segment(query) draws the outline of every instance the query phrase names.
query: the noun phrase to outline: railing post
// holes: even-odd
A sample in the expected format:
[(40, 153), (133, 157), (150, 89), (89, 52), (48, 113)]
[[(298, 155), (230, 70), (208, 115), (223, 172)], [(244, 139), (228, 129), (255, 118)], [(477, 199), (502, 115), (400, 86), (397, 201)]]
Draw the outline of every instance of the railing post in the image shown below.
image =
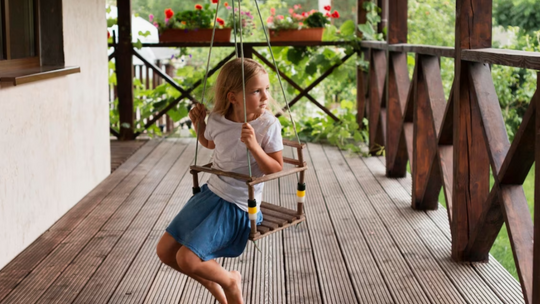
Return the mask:
[[(367, 74), (361, 68), (357, 67), (357, 99), (356, 97), (357, 105), (357, 114), (356, 119), (358, 124), (362, 129), (363, 121), (364, 116), (365, 118), (366, 102), (366, 89), (367, 87), (365, 81)], [(357, 24), (363, 24), (367, 22), (366, 14), (366, 10), (363, 8), (363, 4), (369, 0), (357, 0)], [(362, 37), (362, 35), (357, 26), (356, 33), (358, 37)], [(356, 56), (360, 56), (362, 52), (365, 55), (368, 53), (362, 50)], [(367, 56), (363, 56), (365, 60), (367, 60)]]
[(482, 212), (483, 205), (489, 194), (489, 160), (481, 123), (478, 106), (472, 100), (471, 88), (468, 75), (468, 63), (461, 60), (461, 50), (466, 49), (489, 48), (492, 44), (492, 0), (456, 0), (455, 56), (454, 115), (453, 137), (454, 157), (452, 203), (452, 256), (454, 260), (459, 261), (467, 260), (464, 251), (469, 241), (469, 236), (474, 229)]
[[(533, 304), (540, 304), (540, 109), (540, 98), (537, 98), (531, 102), (536, 102), (535, 117), (535, 125), (536, 129), (535, 136), (535, 179), (534, 202), (534, 240), (533, 263)], [(537, 92), (540, 91), (540, 71), (537, 74)]]
[(242, 55), (242, 45), (244, 50), (243, 54), (244, 58), (248, 58), (252, 59), (253, 57), (253, 47), (244, 43), (243, 45), (239, 43), (237, 45), (238, 55), (240, 59)]
[(118, 43), (115, 54), (118, 91), (119, 103), (118, 101), (120, 125), (120, 140), (134, 140), (134, 116), (133, 93), (133, 68), (131, 32), (131, 0), (118, 0)]
[[(386, 97), (387, 116), (386, 118), (387, 128), (385, 152), (386, 162), (387, 176), (392, 177), (404, 177), (406, 173), (407, 155), (407, 151), (404, 144), (404, 134), (401, 126), (403, 117), (402, 108), (406, 101), (408, 87), (410, 83), (407, 71), (407, 53), (403, 52), (387, 52), (387, 62)], [(407, 43), (407, 10), (408, 0), (389, 0), (387, 8), (389, 16), (388, 22), (387, 41), (388, 45), (392, 44)], [(399, 149), (400, 141), (403, 141)]]

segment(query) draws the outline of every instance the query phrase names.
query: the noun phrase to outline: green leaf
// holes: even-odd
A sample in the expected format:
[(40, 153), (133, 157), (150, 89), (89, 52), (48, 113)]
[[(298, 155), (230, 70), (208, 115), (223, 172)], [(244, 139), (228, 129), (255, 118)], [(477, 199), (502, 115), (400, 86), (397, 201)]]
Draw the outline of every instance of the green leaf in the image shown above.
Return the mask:
[(313, 76), (317, 71), (317, 64), (315, 62), (311, 62), (306, 66), (305, 70), (307, 74)]
[(287, 53), (287, 60), (291, 62), (296, 65), (301, 61), (303, 57), (303, 53), (302, 49), (292, 47), (294, 48), (290, 48)]
[(117, 19), (115, 18), (108, 18), (107, 21), (107, 27), (109, 28), (117, 24)]
[(337, 29), (335, 26), (331, 25), (327, 25), (324, 30), (322, 40), (325, 41), (333, 41), (337, 40), (338, 36), (337, 35)]
[(142, 43), (139, 38), (138, 40), (137, 38), (137, 42), (133, 43), (133, 46), (136, 48), (140, 50), (142, 47)]
[(343, 35), (353, 35), (355, 32), (355, 27), (356, 29), (354, 22), (351, 20), (346, 20), (348, 21), (344, 22), (340, 28), (340, 33)]
[(151, 35), (150, 31), (144, 31), (146, 32), (139, 31), (138, 34), (139, 36), (146, 37), (150, 35)]

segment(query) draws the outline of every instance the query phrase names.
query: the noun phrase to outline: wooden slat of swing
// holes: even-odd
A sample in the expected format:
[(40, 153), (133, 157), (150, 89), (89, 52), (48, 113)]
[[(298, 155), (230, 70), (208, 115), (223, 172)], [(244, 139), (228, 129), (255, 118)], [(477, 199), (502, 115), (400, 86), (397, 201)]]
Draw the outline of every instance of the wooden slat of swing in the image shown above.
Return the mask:
[[(304, 215), (298, 215), (297, 211), (293, 210), (270, 204), (266, 202), (262, 202), (260, 208), (263, 215), (263, 220), (262, 224), (257, 226), (257, 235), (250, 235), (250, 240), (255, 241), (265, 237), (271, 234), (287, 228), (302, 222), (306, 219)], [(277, 228), (276, 225), (275, 220), (278, 220), (282, 223)]]

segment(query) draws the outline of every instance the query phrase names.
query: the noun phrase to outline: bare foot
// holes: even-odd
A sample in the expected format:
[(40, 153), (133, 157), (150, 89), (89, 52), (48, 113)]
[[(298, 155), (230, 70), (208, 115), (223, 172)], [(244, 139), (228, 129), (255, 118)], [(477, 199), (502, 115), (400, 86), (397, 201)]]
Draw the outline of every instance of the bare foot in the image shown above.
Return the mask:
[(214, 282), (207, 281), (204, 285), (216, 299), (220, 304), (228, 304), (228, 302), (223, 289), (220, 285)]
[(243, 304), (242, 292), (241, 283), (241, 274), (237, 271), (230, 271), (231, 275), (233, 279), (233, 281), (229, 286), (223, 287), (224, 293), (225, 293), (228, 304)]

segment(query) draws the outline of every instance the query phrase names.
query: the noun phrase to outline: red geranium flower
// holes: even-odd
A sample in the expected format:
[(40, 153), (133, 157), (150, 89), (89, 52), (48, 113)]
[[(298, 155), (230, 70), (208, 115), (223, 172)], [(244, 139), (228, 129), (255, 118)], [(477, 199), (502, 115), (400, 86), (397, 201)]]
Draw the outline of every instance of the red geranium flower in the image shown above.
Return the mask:
[(216, 20), (219, 25), (223, 26), (225, 23), (225, 21), (221, 18), (217, 17)]
[(109, 31), (107, 31), (107, 38), (108, 40), (111, 36)]
[(196, 4), (195, 7), (196, 10), (202, 10), (203, 9), (202, 5), (198, 4)]
[(210, 1), (214, 4), (217, 4), (219, 0), (212, 0)]
[(329, 11), (331, 10), (331, 6), (329, 5), (325, 6), (324, 5), (324, 10)]
[(174, 13), (172, 9), (168, 8), (169, 9), (165, 9), (165, 14), (166, 18), (170, 19), (171, 18), (174, 16)]
[(333, 18), (339, 18), (340, 16), (338, 11), (337, 10), (333, 12), (332, 15)]
[(333, 16), (328, 12), (326, 12), (325, 16), (330, 18), (331, 17)]
[(230, 6), (229, 5), (228, 2), (225, 2), (224, 5), (226, 7)]

